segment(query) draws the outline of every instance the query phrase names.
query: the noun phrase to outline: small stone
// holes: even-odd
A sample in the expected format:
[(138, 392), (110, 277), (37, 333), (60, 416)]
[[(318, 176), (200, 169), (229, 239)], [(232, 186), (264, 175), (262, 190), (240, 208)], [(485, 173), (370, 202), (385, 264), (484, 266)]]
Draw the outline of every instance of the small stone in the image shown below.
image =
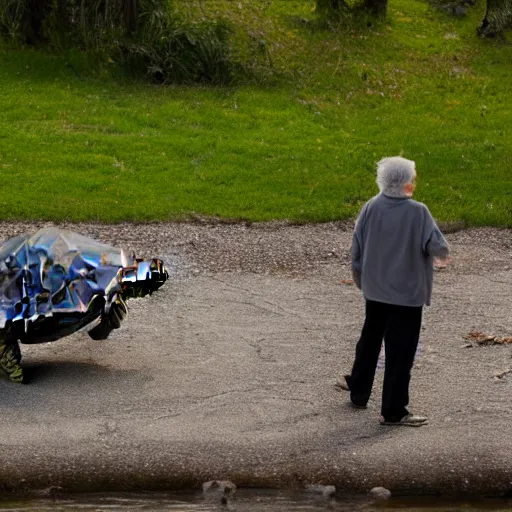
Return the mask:
[(375, 487), (370, 490), (370, 495), (376, 500), (387, 500), (391, 498), (392, 492), (387, 489), (383, 487)]
[(306, 491), (315, 494), (321, 495), (326, 498), (332, 498), (336, 492), (335, 486), (331, 485), (325, 485), (311, 484), (306, 486)]
[(31, 494), (38, 497), (45, 498), (49, 498), (53, 501), (55, 502), (57, 498), (57, 494), (62, 490), (62, 487), (58, 486), (50, 486), (50, 487), (34, 491), (33, 490)]
[(206, 482), (202, 485), (204, 495), (205, 494), (210, 493), (215, 493), (219, 494), (230, 495), (234, 494), (236, 490), (236, 486), (233, 482), (226, 480), (227, 481), (215, 480), (210, 481)]
[(224, 505), (228, 504), (229, 498), (232, 498), (236, 490), (236, 485), (230, 481), (213, 480), (203, 483), (203, 495), (206, 500), (210, 501), (219, 502)]
[(455, 16), (462, 17), (464, 17), (465, 16), (467, 11), (466, 7), (462, 6), (463, 5), (459, 5), (455, 7), (454, 12)]

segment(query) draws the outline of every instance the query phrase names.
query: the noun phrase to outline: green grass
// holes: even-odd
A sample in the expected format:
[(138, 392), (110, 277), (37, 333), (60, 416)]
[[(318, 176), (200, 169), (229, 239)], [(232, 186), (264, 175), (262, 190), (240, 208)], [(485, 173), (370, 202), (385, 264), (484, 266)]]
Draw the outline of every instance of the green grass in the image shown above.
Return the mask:
[(94, 220), (103, 222), (185, 219), (192, 214), (254, 220), (326, 221), (354, 217), (365, 200), (375, 194), (374, 165), (380, 157), (401, 154), (416, 161), (419, 177), (416, 198), (426, 203), (439, 221), (512, 227), (512, 46), (479, 40), (474, 33), (483, 13), (475, 7), (467, 19), (452, 19), (417, 0), (391, 0), (387, 22), (360, 27), (346, 19), (335, 32), (319, 28), (310, 1), (240, 1), (240, 10), (230, 0), (202, 2), (182, 1), (184, 16), (229, 17), (239, 28), (239, 52), (244, 52), (242, 32), (267, 41), (273, 68), (261, 69), (265, 81), (224, 88), (153, 86), (123, 79), (117, 63), (104, 63), (96, 70), (79, 55), (57, 56), (28, 49), (0, 51), (0, 219)]

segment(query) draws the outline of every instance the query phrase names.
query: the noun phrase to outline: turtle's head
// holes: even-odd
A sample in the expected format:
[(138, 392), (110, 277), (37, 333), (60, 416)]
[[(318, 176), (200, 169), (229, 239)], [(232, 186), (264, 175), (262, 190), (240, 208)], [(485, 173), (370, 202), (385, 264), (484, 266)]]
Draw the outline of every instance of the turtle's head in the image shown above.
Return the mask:
[(123, 298), (142, 297), (152, 293), (163, 285), (167, 280), (169, 276), (164, 264), (162, 260), (156, 258), (149, 260), (139, 259), (135, 259), (135, 264), (128, 267), (124, 267), (121, 271), (121, 291)]

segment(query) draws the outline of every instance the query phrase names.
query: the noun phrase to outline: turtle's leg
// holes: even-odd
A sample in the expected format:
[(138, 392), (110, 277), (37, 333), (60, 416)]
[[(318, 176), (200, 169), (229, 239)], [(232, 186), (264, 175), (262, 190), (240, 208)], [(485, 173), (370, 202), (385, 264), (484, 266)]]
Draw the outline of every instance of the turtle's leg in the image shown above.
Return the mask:
[(17, 340), (13, 339), (0, 339), (0, 373), (5, 375), (11, 382), (23, 383), (23, 370), (20, 364), (21, 360), (21, 352)]
[(88, 331), (88, 335), (95, 340), (103, 340), (107, 338), (113, 329), (117, 329), (121, 327), (121, 323), (127, 314), (127, 307), (122, 297), (119, 294), (110, 306), (109, 312), (105, 314), (103, 310), (101, 317), (101, 322), (95, 327)]

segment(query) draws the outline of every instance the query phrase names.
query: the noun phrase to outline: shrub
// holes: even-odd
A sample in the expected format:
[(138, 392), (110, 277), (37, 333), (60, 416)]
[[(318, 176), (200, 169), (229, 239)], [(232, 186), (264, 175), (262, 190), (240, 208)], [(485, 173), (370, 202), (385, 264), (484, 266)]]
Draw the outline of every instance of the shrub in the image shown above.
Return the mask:
[[(236, 74), (246, 71), (251, 68), (240, 63), (242, 59), (232, 52), (233, 28), (224, 20), (204, 20), (199, 23), (181, 21), (174, 15), (170, 0), (0, 0), (0, 35), (20, 44), (46, 46), (58, 51), (77, 49), (101, 56), (105, 60), (120, 60), (133, 73), (146, 76), (160, 83), (197, 83), (224, 84), (231, 82)], [(255, 46), (262, 42), (254, 43), (248, 35), (249, 45)]]
[(130, 35), (136, 31), (139, 13), (146, 8), (144, 4), (156, 2), (155, 0), (5, 0), (0, 0), (0, 32), (24, 44), (46, 44), (61, 45), (63, 41), (69, 42), (76, 46), (88, 48), (96, 47), (120, 35)]
[(21, 28), (26, 6), (25, 5), (26, 2), (21, 0), (0, 0), (0, 34), (6, 36), (10, 39), (17, 42), (21, 31)]
[(143, 28), (143, 34), (135, 41), (121, 47), (121, 54), (126, 64), (135, 69), (145, 69), (147, 74), (154, 80), (161, 83), (195, 83), (227, 84), (232, 80), (235, 69), (239, 69), (233, 59), (230, 45), (231, 27), (223, 21), (205, 21), (197, 24), (177, 22), (168, 23), (155, 27), (153, 21)]

